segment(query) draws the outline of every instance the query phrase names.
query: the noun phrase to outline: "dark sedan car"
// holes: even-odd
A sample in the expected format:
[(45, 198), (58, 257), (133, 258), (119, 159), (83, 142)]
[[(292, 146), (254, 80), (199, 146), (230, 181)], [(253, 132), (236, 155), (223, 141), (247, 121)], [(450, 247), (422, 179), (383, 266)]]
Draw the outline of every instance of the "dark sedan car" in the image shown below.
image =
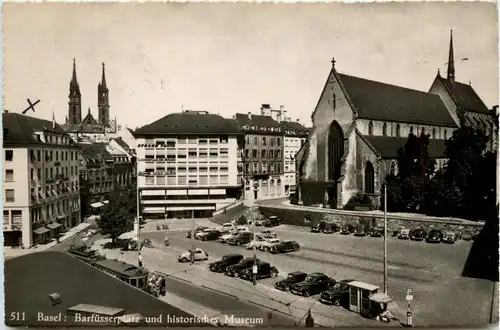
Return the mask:
[(311, 227), (311, 232), (319, 233), (323, 231), (324, 230), (326, 226), (326, 222), (324, 221), (320, 221), (322, 222), (317, 223), (312, 226)]
[(228, 254), (230, 255), (225, 255), (221, 260), (214, 262), (209, 265), (210, 270), (214, 272), (225, 272), (227, 268), (228, 267), (239, 263), (239, 262), (243, 260), (243, 255), (239, 254)]
[[(257, 274), (256, 279), (269, 278), (269, 277), (274, 278), (279, 274), (278, 270), (267, 262), (259, 262), (257, 265)], [(246, 268), (240, 275), (241, 278), (247, 280), (251, 281), (253, 278), (253, 269), (251, 268)]]
[(303, 281), (306, 279), (307, 275), (306, 273), (300, 271), (296, 271), (288, 274), (287, 278), (283, 280), (281, 280), (275, 283), (275, 288), (276, 288), (283, 291), (290, 291), (291, 287), (295, 284)]
[(365, 236), (366, 236), (366, 230), (364, 226), (360, 225), (356, 228), (356, 231), (354, 232), (354, 236), (360, 236), (358, 237)]
[(207, 232), (206, 232), (202, 235), (200, 237), (201, 240), (204, 241), (216, 240), (223, 234), (217, 230), (212, 230)]
[(344, 235), (348, 235), (354, 232), (355, 232), (356, 228), (353, 225), (349, 224), (344, 224), (341, 229), (340, 234)]
[(441, 231), (440, 230), (432, 229), (434, 230), (430, 230), (426, 240), (427, 243), (439, 243), (442, 241), (443, 235)]
[(250, 243), (253, 239), (253, 233), (249, 232), (241, 232), (236, 235), (228, 240), (228, 244), (231, 245), (236, 245), (238, 246), (243, 244)]
[(384, 234), (384, 228), (379, 226), (375, 226), (377, 227), (373, 227), (370, 231), (370, 236), (373, 237), (382, 237)]
[(299, 244), (295, 241), (284, 241), (277, 244), (272, 245), (270, 251), (272, 253), (276, 254), (284, 252), (298, 251), (300, 248)]
[[(229, 266), (226, 269), (225, 274), (229, 276), (235, 277), (239, 277), (246, 269), (251, 268), (254, 264), (254, 260), (253, 256), (248, 258), (242, 259), (239, 263)], [(261, 261), (258, 259), (256, 259), (255, 263), (259, 263)]]
[(323, 291), (327, 290), (337, 282), (334, 279), (324, 274), (320, 273), (313, 273), (308, 275), (304, 281), (294, 284), (291, 289), (292, 293), (306, 297), (323, 292)]
[(266, 227), (271, 227), (280, 226), (281, 224), (281, 223), (280, 219), (276, 216), (271, 216), (269, 217), (263, 221), (263, 226)]
[(338, 225), (334, 223), (327, 223), (325, 227), (322, 232), (326, 234), (331, 234), (336, 232), (339, 231)]
[(421, 241), (425, 239), (426, 237), (426, 232), (422, 229), (420, 228), (416, 228), (418, 229), (411, 230), (410, 233), (410, 239), (416, 241)]
[(320, 299), (320, 302), (327, 304), (332, 304), (336, 306), (346, 306), (348, 302), (349, 298), (349, 287), (347, 284), (353, 281), (355, 281), (351, 279), (343, 280), (336, 283), (336, 284), (326, 291), (322, 292)]
[[(196, 228), (195, 227), (194, 232), (196, 236), (196, 233), (202, 232), (207, 229), (209, 229), (209, 227), (207, 226), (201, 226)], [(192, 230), (189, 230), (187, 234), (187, 238), (191, 238), (192, 236)]]

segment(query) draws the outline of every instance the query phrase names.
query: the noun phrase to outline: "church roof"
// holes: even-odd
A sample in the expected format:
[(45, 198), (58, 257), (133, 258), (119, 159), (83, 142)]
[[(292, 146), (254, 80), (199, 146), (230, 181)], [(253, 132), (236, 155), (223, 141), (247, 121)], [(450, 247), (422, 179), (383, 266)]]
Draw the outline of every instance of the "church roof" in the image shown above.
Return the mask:
[(218, 115), (206, 113), (206, 112), (187, 111), (180, 113), (172, 113), (152, 123), (139, 128), (133, 132), (134, 136), (153, 135), (187, 135), (191, 134), (196, 135), (237, 135), (241, 134), (238, 125), (232, 120), (226, 119)]
[(459, 82), (453, 81), (453, 82), (443, 77), (439, 76), (440, 79), (448, 92), (458, 107), (464, 110), (489, 114), (490, 111), (472, 87), (471, 85), (465, 84)]
[(100, 133), (104, 133), (105, 131), (104, 127), (100, 125), (96, 124), (68, 124), (64, 125), (64, 130), (67, 132), (91, 133), (99, 134)]
[(2, 116), (4, 138), (3, 141), (4, 146), (11, 145), (45, 144), (49, 144), (37, 140), (33, 133), (35, 132), (46, 131), (61, 134), (65, 134), (65, 132), (60, 125), (56, 124), (54, 129), (54, 123), (51, 121), (24, 115), (18, 113), (4, 112)]
[[(408, 139), (407, 137), (399, 137), (379, 136), (361, 135), (366, 140), (378, 151), (382, 158), (387, 159), (393, 159), (397, 158), (397, 150), (405, 145)], [(445, 140), (439, 139), (429, 139), (429, 143), (428, 150), (430, 157), (435, 158), (446, 158), (445, 153), (446, 147)]]
[(359, 118), (387, 121), (446, 126), (456, 127), (456, 124), (449, 112), (438, 95), (384, 83), (356, 77), (339, 73), (338, 75), (344, 87), (347, 94), (358, 112)]
[(89, 109), (87, 114), (83, 120), (82, 119), (82, 124), (87, 125), (97, 125), (99, 124), (92, 115)]
[(117, 142), (123, 149), (128, 150), (130, 149), (130, 146), (121, 138), (123, 137), (119, 137), (112, 139)]

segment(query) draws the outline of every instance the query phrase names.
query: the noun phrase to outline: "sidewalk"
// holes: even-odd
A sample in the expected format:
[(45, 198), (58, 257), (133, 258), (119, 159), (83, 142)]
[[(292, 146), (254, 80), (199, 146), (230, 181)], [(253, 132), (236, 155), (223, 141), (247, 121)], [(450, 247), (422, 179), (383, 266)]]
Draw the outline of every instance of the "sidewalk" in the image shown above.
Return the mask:
[(54, 239), (50, 242), (46, 244), (41, 245), (37, 245), (31, 248), (27, 249), (16, 248), (8, 247), (4, 247), (4, 259), (8, 259), (28, 254), (38, 252), (46, 251), (60, 243), (73, 237), (79, 233), (87, 229), (91, 224), (83, 222), (78, 225), (70, 229), (59, 238), (59, 243)]

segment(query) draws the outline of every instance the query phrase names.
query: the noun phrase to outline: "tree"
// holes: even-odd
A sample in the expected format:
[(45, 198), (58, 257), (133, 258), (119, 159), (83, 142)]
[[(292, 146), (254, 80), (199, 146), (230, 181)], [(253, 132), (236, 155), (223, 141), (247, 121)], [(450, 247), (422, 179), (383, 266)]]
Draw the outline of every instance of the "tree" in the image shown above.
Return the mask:
[(131, 203), (132, 199), (132, 195), (129, 189), (122, 189), (117, 191), (112, 192), (110, 196), (109, 203), (104, 206), (100, 218), (97, 222), (103, 233), (111, 235), (112, 245), (115, 245), (116, 239), (122, 234), (133, 229), (133, 216), (136, 205)]

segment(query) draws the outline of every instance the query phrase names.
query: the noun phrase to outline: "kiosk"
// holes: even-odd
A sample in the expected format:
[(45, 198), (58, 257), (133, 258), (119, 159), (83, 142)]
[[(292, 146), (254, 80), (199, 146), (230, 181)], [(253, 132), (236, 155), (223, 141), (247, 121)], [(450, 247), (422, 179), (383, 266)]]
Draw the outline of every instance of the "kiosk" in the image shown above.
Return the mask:
[(363, 313), (371, 311), (371, 307), (372, 301), (369, 299), (370, 295), (378, 292), (379, 288), (378, 286), (373, 285), (357, 281), (352, 281), (347, 284), (349, 287), (349, 310), (359, 313)]

